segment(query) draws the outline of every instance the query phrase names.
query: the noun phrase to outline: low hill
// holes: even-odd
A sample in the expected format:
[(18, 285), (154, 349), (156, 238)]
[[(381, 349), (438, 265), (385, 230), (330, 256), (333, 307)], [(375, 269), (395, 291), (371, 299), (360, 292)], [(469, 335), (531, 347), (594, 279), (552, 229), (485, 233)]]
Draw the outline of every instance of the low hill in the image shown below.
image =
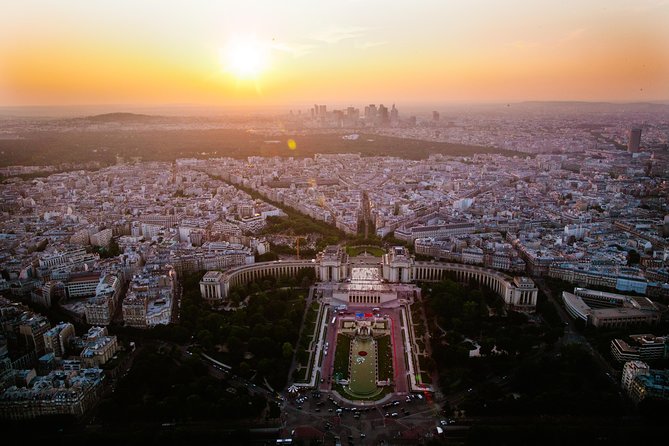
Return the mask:
[(124, 122), (126, 123), (131, 122), (142, 123), (153, 122), (164, 119), (163, 117), (125, 112), (116, 112), (114, 113), (108, 113), (95, 115), (82, 118), (83, 120), (101, 123), (112, 122)]

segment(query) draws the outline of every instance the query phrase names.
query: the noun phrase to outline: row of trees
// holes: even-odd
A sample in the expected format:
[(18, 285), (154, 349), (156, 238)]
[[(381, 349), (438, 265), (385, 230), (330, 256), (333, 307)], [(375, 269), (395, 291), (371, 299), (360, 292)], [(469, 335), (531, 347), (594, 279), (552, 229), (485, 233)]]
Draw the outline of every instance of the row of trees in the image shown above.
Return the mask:
[(211, 377), (205, 365), (196, 358), (182, 359), (180, 351), (166, 352), (155, 352), (146, 348), (137, 356), (127, 377), (120, 381), (113, 397), (101, 403), (99, 415), (102, 419), (111, 421), (132, 422), (139, 420), (143, 422), (171, 422), (178, 421), (235, 419), (257, 417), (265, 409), (267, 402), (264, 397), (250, 394), (246, 389), (241, 387), (233, 388), (229, 383)]

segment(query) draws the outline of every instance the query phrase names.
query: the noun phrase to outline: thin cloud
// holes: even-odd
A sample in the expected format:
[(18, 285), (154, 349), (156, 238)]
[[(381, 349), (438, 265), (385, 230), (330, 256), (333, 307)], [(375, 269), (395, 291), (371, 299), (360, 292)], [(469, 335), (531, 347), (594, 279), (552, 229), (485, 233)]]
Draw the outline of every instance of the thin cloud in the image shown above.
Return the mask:
[(294, 57), (300, 57), (309, 54), (317, 48), (317, 45), (309, 44), (302, 44), (296, 43), (292, 44), (282, 43), (273, 43), (269, 46), (273, 50), (290, 54)]
[(334, 26), (312, 35), (311, 38), (313, 40), (330, 44), (334, 44), (344, 40), (361, 37), (369, 30), (367, 28), (359, 27), (336, 27)]

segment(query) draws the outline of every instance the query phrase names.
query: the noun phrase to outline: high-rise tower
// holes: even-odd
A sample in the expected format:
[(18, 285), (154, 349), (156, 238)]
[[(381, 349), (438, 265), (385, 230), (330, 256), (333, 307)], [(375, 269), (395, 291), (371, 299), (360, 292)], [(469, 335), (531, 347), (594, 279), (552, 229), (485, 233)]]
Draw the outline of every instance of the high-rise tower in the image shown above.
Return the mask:
[(642, 129), (640, 128), (632, 128), (630, 131), (628, 145), (628, 152), (633, 153), (637, 153), (639, 150), (641, 141), (641, 137)]

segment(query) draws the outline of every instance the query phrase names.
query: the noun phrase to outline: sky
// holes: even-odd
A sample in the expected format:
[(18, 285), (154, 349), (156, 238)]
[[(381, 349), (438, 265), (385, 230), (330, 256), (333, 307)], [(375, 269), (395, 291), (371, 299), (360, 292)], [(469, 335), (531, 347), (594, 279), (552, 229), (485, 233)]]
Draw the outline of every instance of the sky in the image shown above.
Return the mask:
[(438, 103), (486, 103), (531, 101), (669, 101), (669, 0), (500, 0), (494, 1), (472, 0), (280, 0), (257, 1), (155, 0), (23, 0), (0, 2), (0, 106), (34, 106), (116, 104), (154, 105), (185, 104), (216, 106), (295, 104)]

